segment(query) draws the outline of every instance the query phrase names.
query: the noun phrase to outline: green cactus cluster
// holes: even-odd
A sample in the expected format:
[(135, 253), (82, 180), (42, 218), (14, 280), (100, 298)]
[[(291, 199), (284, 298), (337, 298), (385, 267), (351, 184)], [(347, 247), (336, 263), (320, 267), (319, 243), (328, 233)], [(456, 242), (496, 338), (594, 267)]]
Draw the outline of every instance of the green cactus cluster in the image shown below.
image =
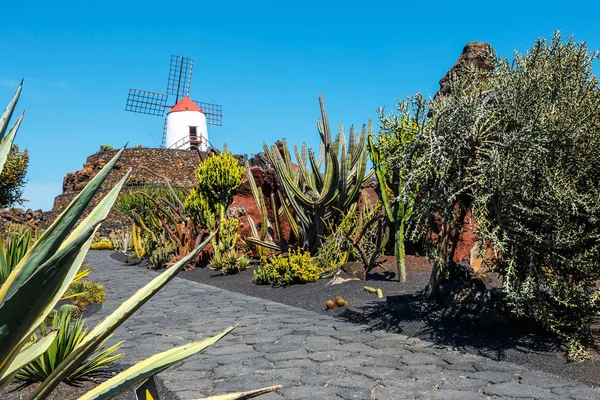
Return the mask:
[(221, 211), (219, 221), (219, 230), (213, 241), (214, 256), (211, 261), (211, 268), (215, 270), (220, 271), (224, 274), (232, 274), (247, 269), (250, 265), (250, 260), (243, 254), (238, 254), (236, 247), (239, 237), (237, 230), (239, 222), (234, 218), (226, 217), (224, 211)]
[(418, 187), (409, 189), (405, 188), (408, 172), (405, 168), (396, 168), (388, 170), (387, 158), (394, 152), (402, 152), (407, 153), (407, 149), (413, 145), (422, 127), (418, 120), (410, 115), (410, 111), (406, 106), (398, 108), (402, 115), (384, 116), (383, 109), (379, 110), (382, 129), (378, 136), (378, 142), (374, 142), (372, 134), (368, 134), (367, 143), (370, 157), (379, 187), (379, 192), (385, 210), (386, 220), (384, 238), (384, 246), (391, 238), (398, 268), (399, 281), (404, 283), (406, 279), (405, 256), (405, 227), (412, 214), (418, 190)]
[[(288, 215), (291, 228), (298, 240), (296, 245), (315, 254), (323, 237), (327, 234), (330, 223), (338, 221), (342, 213), (357, 202), (362, 185), (372, 175), (366, 173), (367, 165), (367, 154), (364, 150), (367, 128), (363, 126), (362, 131), (356, 134), (351, 126), (348, 142), (343, 127), (340, 123), (340, 132), (332, 139), (327, 115), (322, 96), (319, 95), (321, 114), (322, 119), (317, 123), (321, 141), (320, 150), (318, 157), (303, 144), (301, 151), (295, 146), (296, 165), (293, 163), (285, 139), (280, 146), (269, 147), (265, 142), (264, 146), (265, 154), (275, 169), (282, 184), (285, 196), (278, 195), (282, 211), (275, 211), (277, 215), (284, 214)], [(368, 125), (368, 135), (372, 132), (371, 121)]]
[(236, 158), (225, 149), (222, 153), (212, 156), (200, 163), (194, 172), (198, 180), (198, 186), (191, 189), (189, 194), (186, 198), (184, 203), (186, 212), (205, 227), (209, 229), (213, 228), (219, 215), (221, 209), (227, 209), (229, 205), (233, 202), (233, 191), (242, 183), (245, 171)]
[(317, 265), (313, 263), (310, 253), (297, 248), (296, 250), (291, 250), (289, 254), (268, 258), (254, 273), (254, 279), (257, 284), (270, 284), (274, 286), (287, 286), (293, 284), (314, 282), (319, 279), (322, 272), (321, 268)]
[(164, 267), (170, 262), (174, 261), (173, 256), (177, 254), (178, 248), (177, 244), (173, 242), (169, 241), (158, 247), (153, 250), (149, 258), (149, 262), (153, 265), (154, 268), (159, 269)]

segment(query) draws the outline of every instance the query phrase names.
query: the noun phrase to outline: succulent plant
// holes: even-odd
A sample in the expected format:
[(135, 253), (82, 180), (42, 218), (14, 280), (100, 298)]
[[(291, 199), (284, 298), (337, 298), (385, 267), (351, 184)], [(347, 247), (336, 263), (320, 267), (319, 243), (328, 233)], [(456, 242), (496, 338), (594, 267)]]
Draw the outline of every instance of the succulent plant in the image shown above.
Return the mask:
[[(264, 142), (265, 154), (275, 169), (282, 183), (285, 195), (279, 198), (284, 213), (290, 217), (290, 223), (298, 241), (296, 245), (315, 254), (322, 237), (327, 233), (328, 222), (335, 220), (357, 200), (363, 184), (372, 174), (366, 173), (367, 157), (364, 147), (367, 129), (364, 125), (360, 134), (354, 132), (354, 127), (350, 128), (348, 144), (342, 124), (340, 124), (340, 133), (332, 140), (327, 115), (322, 96), (319, 97), (322, 119), (317, 123), (321, 141), (320, 151), (318, 157), (303, 144), (301, 153), (295, 146), (296, 166), (292, 163), (286, 140), (282, 141), (280, 146), (275, 145), (271, 148)], [(369, 120), (368, 133), (372, 134), (372, 126)]]

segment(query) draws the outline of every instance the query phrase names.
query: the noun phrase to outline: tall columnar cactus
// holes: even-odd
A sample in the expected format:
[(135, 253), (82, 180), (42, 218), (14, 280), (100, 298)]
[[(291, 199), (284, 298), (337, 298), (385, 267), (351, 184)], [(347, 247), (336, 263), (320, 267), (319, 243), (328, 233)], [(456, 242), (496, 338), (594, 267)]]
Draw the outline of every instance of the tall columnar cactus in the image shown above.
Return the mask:
[[(314, 254), (330, 223), (336, 221), (344, 211), (357, 201), (363, 183), (372, 173), (366, 174), (367, 156), (364, 147), (367, 130), (364, 126), (360, 134), (354, 132), (351, 126), (348, 143), (342, 126), (340, 123), (340, 133), (332, 140), (327, 116), (322, 96), (319, 96), (322, 119), (317, 123), (321, 139), (320, 153), (317, 160), (312, 150), (307, 151), (306, 144), (303, 144), (301, 153), (295, 146), (297, 165), (293, 165), (285, 140), (278, 146), (269, 147), (264, 143), (265, 153), (277, 172), (285, 193), (285, 198), (281, 205), (289, 204), (298, 227), (298, 245)], [(369, 120), (368, 132), (373, 131)]]
[(379, 143), (375, 143), (370, 133), (367, 139), (370, 159), (373, 163), (373, 167), (379, 186), (381, 199), (384, 205), (387, 219), (386, 236), (394, 238), (394, 252), (398, 268), (399, 281), (404, 283), (406, 279), (405, 258), (405, 226), (413, 211), (418, 188), (405, 189), (407, 170), (401, 167), (394, 168), (388, 172), (388, 158), (391, 152), (405, 152), (416, 139), (420, 127), (416, 119), (407, 117), (405, 112), (401, 117), (383, 117), (383, 110), (379, 110), (383, 131), (379, 135)]

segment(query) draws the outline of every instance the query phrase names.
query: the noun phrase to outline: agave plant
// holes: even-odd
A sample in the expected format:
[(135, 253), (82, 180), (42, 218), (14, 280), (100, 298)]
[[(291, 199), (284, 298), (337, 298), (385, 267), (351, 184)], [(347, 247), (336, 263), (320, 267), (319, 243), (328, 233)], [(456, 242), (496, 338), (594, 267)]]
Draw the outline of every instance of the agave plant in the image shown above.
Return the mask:
[(19, 262), (22, 259), (33, 243), (39, 236), (38, 231), (34, 231), (31, 227), (19, 224), (11, 224), (6, 231), (3, 236), (0, 236), (0, 285), (4, 284), (10, 273)]
[[(17, 373), (16, 378), (28, 382), (43, 382), (65, 358), (70, 353), (76, 348), (89, 332), (89, 328), (85, 328), (85, 321), (78, 317), (73, 317), (73, 311), (69, 308), (61, 307), (53, 316), (49, 327), (45, 321), (40, 327), (40, 335), (45, 336), (54, 331), (59, 331), (51, 345), (41, 356), (24, 367)], [(81, 365), (65, 378), (65, 382), (72, 382), (106, 368), (110, 363), (123, 357), (125, 354), (113, 354), (121, 347), (122, 341), (107, 348), (105, 344), (109, 337), (99, 345), (94, 353), (84, 361)]]
[[(107, 215), (129, 175), (129, 172), (111, 189), (95, 208), (77, 225), (79, 220), (102, 184), (119, 159), (124, 149), (121, 149), (88, 184), (32, 246), (12, 271), (0, 289), (0, 389), (7, 385), (21, 368), (44, 353), (52, 343), (57, 333), (52, 333), (34, 342), (29, 339), (44, 321), (68, 288), (84, 259), (100, 223)], [(30, 400), (46, 398), (58, 384), (69, 376), (113, 333), (115, 329), (163, 287), (213, 239), (214, 234), (170, 268), (147, 284), (91, 330), (38, 387), (30, 396)], [(231, 326), (219, 334), (200, 341), (168, 350), (143, 361), (115, 376), (80, 398), (85, 400), (109, 399), (176, 363), (210, 346), (236, 327)], [(19, 117), (7, 134), (8, 125), (22, 89), (22, 83), (0, 119), (0, 168), (3, 166), (23, 116)]]

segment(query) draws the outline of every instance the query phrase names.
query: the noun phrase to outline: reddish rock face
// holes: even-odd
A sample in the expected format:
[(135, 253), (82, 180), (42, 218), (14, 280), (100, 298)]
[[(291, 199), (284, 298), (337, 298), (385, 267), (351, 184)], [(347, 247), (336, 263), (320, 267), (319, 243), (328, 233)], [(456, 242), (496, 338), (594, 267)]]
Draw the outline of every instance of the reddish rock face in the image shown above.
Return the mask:
[(490, 57), (492, 48), (489, 44), (482, 42), (469, 42), (464, 48), (456, 63), (439, 82), (440, 88), (434, 97), (435, 100), (437, 98), (441, 95), (450, 93), (450, 80), (452, 75), (462, 75), (467, 68), (475, 67), (484, 72), (488, 72), (494, 69), (495, 63)]

